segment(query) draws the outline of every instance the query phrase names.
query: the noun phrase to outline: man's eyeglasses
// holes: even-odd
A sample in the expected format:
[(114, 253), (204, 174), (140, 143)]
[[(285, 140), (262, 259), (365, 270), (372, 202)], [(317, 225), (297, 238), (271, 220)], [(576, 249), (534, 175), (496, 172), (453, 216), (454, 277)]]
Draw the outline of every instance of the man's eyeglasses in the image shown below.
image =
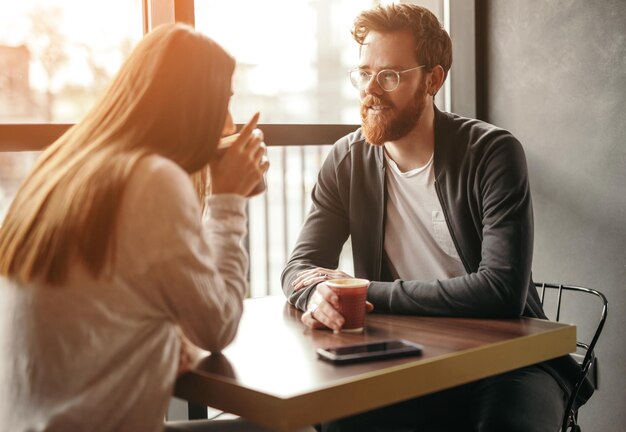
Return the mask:
[[(425, 67), (425, 65), (421, 65), (419, 66), (400, 71), (396, 71), (391, 69), (383, 69), (376, 74), (376, 80), (382, 89), (387, 92), (391, 92), (398, 88), (400, 81), (400, 74), (419, 69)], [(362, 90), (368, 85), (372, 78), (373, 74), (357, 67), (349, 71), (350, 80), (355, 89)]]

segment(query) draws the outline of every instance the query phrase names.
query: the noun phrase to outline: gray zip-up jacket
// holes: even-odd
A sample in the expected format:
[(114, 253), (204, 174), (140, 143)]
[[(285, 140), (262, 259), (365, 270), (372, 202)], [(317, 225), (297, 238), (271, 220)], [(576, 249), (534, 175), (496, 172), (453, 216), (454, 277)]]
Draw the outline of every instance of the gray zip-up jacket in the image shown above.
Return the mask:
[[(545, 317), (531, 274), (533, 246), (533, 219), (531, 198), (524, 152), (518, 140), (507, 131), (481, 121), (439, 111), (435, 108), (435, 137), (434, 158), (435, 186), (449, 230), (467, 274), (444, 280), (392, 280), (384, 250), (385, 215), (386, 203), (384, 149), (366, 143), (360, 129), (340, 139), (334, 146), (322, 167), (312, 194), (312, 208), (305, 222), (294, 250), (282, 275), (283, 289), (290, 303), (304, 311), (315, 285), (295, 292), (290, 285), (298, 272), (313, 267), (337, 268), (340, 252), (347, 238), (351, 235), (355, 276), (369, 279), (368, 300), (374, 304), (376, 312), (423, 315), (493, 318)], [(566, 356), (544, 364), (568, 393), (580, 369), (570, 357)], [(581, 403), (591, 395), (592, 388), (588, 385), (581, 392)]]

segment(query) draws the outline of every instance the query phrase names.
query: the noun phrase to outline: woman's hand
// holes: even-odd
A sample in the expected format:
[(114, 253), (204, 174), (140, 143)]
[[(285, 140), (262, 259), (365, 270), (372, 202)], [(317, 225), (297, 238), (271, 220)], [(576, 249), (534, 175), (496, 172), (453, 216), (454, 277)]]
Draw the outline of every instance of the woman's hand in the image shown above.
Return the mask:
[(178, 336), (180, 341), (179, 362), (178, 361), (177, 377), (179, 377), (191, 369), (197, 362), (200, 351), (201, 350), (194, 345), (183, 335), (181, 330), (178, 328)]
[(223, 194), (228, 193), (249, 196), (256, 186), (263, 181), (263, 176), (269, 167), (269, 162), (266, 156), (266, 147), (263, 141), (263, 134), (259, 129), (255, 129), (259, 118), (258, 112), (242, 129), (237, 140), (220, 157), (210, 161), (211, 189), (211, 194)]

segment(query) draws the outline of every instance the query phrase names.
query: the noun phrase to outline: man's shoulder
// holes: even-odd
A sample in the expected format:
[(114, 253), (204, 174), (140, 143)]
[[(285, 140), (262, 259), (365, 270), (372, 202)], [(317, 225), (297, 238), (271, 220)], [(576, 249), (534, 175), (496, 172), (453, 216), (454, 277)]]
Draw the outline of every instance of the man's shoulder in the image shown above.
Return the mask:
[(478, 140), (480, 138), (493, 138), (501, 136), (508, 136), (513, 137), (513, 135), (507, 130), (485, 121), (474, 118), (465, 117), (454, 113), (442, 112), (443, 122), (447, 131), (452, 131), (457, 135)]
[(482, 120), (465, 117), (453, 113), (441, 112), (438, 126), (437, 139), (444, 154), (454, 154), (460, 157), (464, 154), (482, 158), (496, 151), (501, 151), (517, 153), (523, 153), (522, 145), (512, 133), (505, 129)]
[(367, 172), (380, 166), (384, 163), (382, 154), (381, 147), (372, 145), (367, 142), (360, 127), (354, 131), (342, 137), (335, 142), (329, 152), (321, 168), (320, 175), (325, 178), (331, 176), (341, 179), (353, 179), (354, 174), (360, 177), (361, 173)]
[(337, 165), (347, 160), (359, 160), (373, 162), (378, 161), (381, 157), (379, 153), (380, 147), (372, 145), (366, 141), (362, 128), (359, 128), (336, 141), (332, 148), (331, 153)]
[(344, 155), (352, 151), (356, 147), (357, 149), (366, 144), (364, 134), (363, 136), (362, 128), (359, 127), (354, 131), (344, 136), (337, 140), (333, 146), (333, 151), (340, 155)]

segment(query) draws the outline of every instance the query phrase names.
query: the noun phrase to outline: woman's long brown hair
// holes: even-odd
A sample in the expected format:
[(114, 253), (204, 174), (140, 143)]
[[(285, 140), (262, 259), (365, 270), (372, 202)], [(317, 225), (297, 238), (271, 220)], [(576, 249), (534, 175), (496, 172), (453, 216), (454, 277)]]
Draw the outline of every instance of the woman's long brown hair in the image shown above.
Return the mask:
[(44, 151), (19, 189), (0, 230), (0, 273), (24, 283), (36, 279), (51, 284), (60, 284), (67, 278), (70, 265), (81, 263), (95, 278), (111, 271), (114, 259), (116, 224), (123, 192), (136, 165), (145, 155), (158, 154), (174, 161), (190, 174), (202, 171), (214, 153), (225, 122), (231, 90), (231, 78), (236, 63), (218, 44), (187, 26), (178, 23), (159, 27), (144, 37), (133, 51), (101, 98), (84, 118)]

